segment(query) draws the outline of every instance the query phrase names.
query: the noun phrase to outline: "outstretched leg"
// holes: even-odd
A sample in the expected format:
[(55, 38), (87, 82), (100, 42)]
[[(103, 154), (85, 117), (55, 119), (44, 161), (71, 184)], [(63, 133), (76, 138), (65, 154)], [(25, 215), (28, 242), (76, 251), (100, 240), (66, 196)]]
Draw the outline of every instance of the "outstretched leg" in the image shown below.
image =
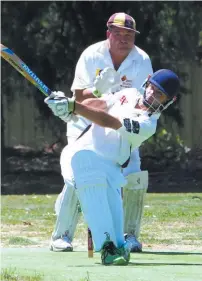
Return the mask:
[[(108, 195), (108, 190), (111, 188), (108, 182), (107, 174), (109, 171), (109, 167), (106, 167), (103, 160), (93, 152), (89, 151), (79, 151), (72, 158), (71, 164), (74, 175), (75, 184), (77, 193), (86, 222), (91, 230), (96, 251), (101, 251), (102, 264), (122, 264), (124, 265), (128, 263), (123, 256), (123, 252), (118, 249), (117, 241), (117, 237), (121, 236), (121, 235), (116, 236), (116, 230), (114, 226), (114, 217), (110, 205)], [(122, 226), (122, 243), (120, 242), (123, 246), (124, 242), (123, 228)], [(120, 200), (116, 203), (122, 205), (122, 201)], [(118, 198), (114, 198), (115, 201)]]

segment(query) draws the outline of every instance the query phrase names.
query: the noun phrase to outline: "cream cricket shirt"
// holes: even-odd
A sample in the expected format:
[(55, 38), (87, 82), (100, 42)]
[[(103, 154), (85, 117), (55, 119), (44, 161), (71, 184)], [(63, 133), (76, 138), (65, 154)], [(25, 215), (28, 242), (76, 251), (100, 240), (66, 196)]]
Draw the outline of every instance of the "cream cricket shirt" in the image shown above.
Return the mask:
[[(114, 68), (108, 47), (108, 40), (105, 40), (92, 45), (85, 49), (81, 55), (76, 66), (75, 77), (71, 89), (73, 93), (77, 89), (82, 89), (89, 88), (93, 87), (93, 82), (100, 71), (107, 67)], [(132, 50), (127, 57), (123, 62), (119, 68), (117, 72), (121, 74), (122, 80), (120, 87), (123, 88), (140, 88), (142, 84), (149, 74), (152, 74), (153, 72), (150, 59), (148, 55), (141, 49), (134, 45)], [(68, 123), (67, 136), (77, 138), (81, 133), (91, 122), (85, 118), (81, 117), (77, 123), (71, 122)]]

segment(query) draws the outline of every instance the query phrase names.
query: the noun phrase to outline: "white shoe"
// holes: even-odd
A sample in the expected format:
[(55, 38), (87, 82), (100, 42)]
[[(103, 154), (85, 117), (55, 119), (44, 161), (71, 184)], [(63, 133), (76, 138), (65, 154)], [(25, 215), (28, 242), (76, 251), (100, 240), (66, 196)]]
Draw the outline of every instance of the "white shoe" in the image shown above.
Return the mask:
[(134, 235), (130, 235), (126, 234), (125, 236), (125, 240), (127, 241), (130, 246), (131, 251), (129, 251), (133, 253), (136, 252), (142, 252), (142, 244), (138, 241)]
[(69, 252), (73, 251), (73, 247), (69, 238), (67, 237), (69, 236), (63, 236), (60, 238), (55, 240), (51, 240), (50, 246), (50, 250), (56, 252)]

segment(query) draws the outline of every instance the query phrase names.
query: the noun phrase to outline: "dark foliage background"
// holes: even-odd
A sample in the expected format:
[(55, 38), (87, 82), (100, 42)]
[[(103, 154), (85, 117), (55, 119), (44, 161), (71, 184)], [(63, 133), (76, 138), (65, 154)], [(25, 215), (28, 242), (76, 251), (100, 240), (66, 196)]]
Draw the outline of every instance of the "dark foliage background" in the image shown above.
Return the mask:
[[(136, 39), (136, 44), (150, 55), (154, 70), (161, 68), (170, 68), (177, 72), (181, 79), (181, 86), (180, 97), (187, 93), (184, 84), (187, 78), (187, 73), (179, 67), (181, 62), (189, 63), (194, 61), (199, 64), (202, 62), (202, 3), (198, 1), (116, 1), (16, 1), (1, 1), (1, 8), (1, 35), (2, 43), (12, 49), (51, 89), (57, 89), (65, 91), (67, 95), (71, 96), (70, 88), (73, 78), (76, 63), (81, 53), (88, 45), (105, 39), (106, 33), (106, 23), (111, 14), (122, 11), (128, 13), (134, 17), (137, 24), (137, 28), (141, 33)], [(21, 91), (23, 95), (30, 96), (34, 95), (36, 105), (40, 110), (42, 123), (46, 120), (50, 121), (50, 126), (59, 137), (62, 124), (53, 118), (43, 101), (44, 97), (32, 86), (21, 78), (18, 73), (9, 66), (6, 62), (2, 61), (2, 80), (1, 88), (2, 96), (6, 96), (12, 111), (12, 105), (15, 101), (15, 93)], [(179, 163), (181, 167), (187, 169), (185, 153), (178, 141), (173, 140), (174, 154), (168, 156), (155, 146), (156, 160), (154, 158), (152, 166), (148, 151), (143, 156), (143, 168), (157, 169), (160, 155), (165, 167), (174, 162)], [(4, 147), (4, 109), (1, 103), (2, 161), (2, 167), (3, 175), (8, 175), (9, 171), (18, 171), (11, 169), (11, 158), (15, 156), (16, 151)], [(182, 127), (183, 121), (177, 104), (166, 112), (167, 118), (174, 118)], [(157, 138), (159, 143), (165, 143), (164, 150), (167, 146), (159, 131)], [(25, 151), (18, 152), (20, 159), (25, 159)], [(27, 169), (22, 165), (20, 169), (24, 171)], [(154, 141), (149, 147), (154, 149)], [(29, 159), (37, 156), (31, 155)], [(56, 151), (52, 150), (53, 156)], [(20, 162), (19, 157), (16, 163)], [(58, 153), (55, 158), (58, 159)]]

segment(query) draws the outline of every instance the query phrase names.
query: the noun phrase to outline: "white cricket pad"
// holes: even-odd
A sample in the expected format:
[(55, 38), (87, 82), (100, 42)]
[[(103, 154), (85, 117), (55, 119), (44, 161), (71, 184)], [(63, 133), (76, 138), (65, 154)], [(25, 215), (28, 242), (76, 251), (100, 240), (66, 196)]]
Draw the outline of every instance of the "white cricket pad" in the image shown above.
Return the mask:
[(123, 188), (123, 195), (124, 217), (124, 232), (133, 235), (137, 238), (139, 237), (141, 221), (143, 213), (144, 203), (144, 199), (148, 186), (148, 171), (142, 171), (137, 173), (131, 174), (126, 177), (128, 181), (127, 185)]
[(52, 239), (54, 240), (59, 238), (64, 235), (67, 235), (70, 241), (72, 241), (74, 236), (77, 224), (79, 219), (80, 213), (80, 208), (78, 200), (73, 183), (66, 181), (66, 183), (64, 187), (62, 192), (59, 195), (56, 201), (55, 206), (55, 210), (57, 217), (57, 218), (54, 231), (52, 235)]

